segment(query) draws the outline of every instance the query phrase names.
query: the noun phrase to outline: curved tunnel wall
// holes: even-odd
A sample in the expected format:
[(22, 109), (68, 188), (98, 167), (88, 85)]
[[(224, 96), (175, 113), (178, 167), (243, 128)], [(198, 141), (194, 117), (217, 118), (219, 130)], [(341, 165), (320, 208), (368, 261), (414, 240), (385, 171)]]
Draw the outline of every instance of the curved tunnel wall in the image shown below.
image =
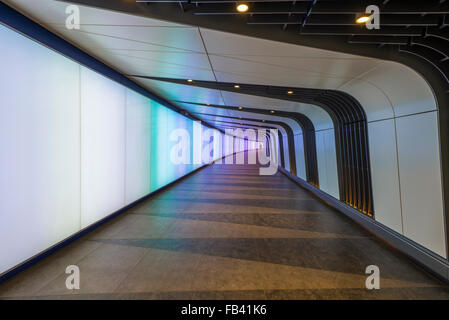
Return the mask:
[(395, 62), (383, 62), (355, 81), (351, 81), (339, 88), (355, 97), (361, 104), (366, 112), (368, 120), (368, 134), (373, 185), (373, 194), (376, 211), (376, 220), (446, 258), (446, 243), (442, 187), (439, 133), (439, 114), (433, 91), (422, 77), (410, 68)]

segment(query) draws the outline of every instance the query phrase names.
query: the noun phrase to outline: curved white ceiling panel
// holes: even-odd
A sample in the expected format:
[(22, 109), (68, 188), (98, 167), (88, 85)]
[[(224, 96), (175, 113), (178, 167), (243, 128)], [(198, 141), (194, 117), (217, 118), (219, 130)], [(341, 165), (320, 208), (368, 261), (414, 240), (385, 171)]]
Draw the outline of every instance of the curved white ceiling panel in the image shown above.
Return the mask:
[(394, 117), (393, 107), (387, 95), (381, 90), (369, 82), (358, 79), (356, 80), (352, 80), (348, 82), (342, 86), (337, 89), (343, 91), (351, 95), (361, 103), (366, 113), (368, 121), (372, 121), (391, 118)]
[(359, 57), (352, 55), (314, 48), (295, 45), (291, 45), (286, 43), (266, 40), (219, 31), (201, 28), (202, 34), (208, 48), (209, 54), (217, 55), (256, 56), (285, 56), (305, 58), (320, 58), (345, 59), (372, 60), (376, 60), (371, 58)]
[[(229, 110), (213, 107), (184, 103), (178, 103), (178, 105), (193, 113), (200, 118), (207, 121), (211, 116), (207, 115), (212, 115), (229, 117), (236, 117), (256, 119), (258, 120), (275, 121), (282, 122), (288, 125), (293, 130), (294, 134), (298, 134), (302, 133), (302, 129), (297, 122), (289, 118), (281, 117), (274, 116), (256, 113), (233, 110)], [(249, 123), (250, 121), (246, 120), (242, 120), (234, 119), (239, 123)], [(229, 121), (223, 118), (219, 117), (216, 119)], [(257, 124), (263, 125), (263, 123), (258, 122)], [(271, 124), (265, 124), (267, 125), (274, 126)]]
[[(232, 127), (232, 126), (257, 130), (260, 123), (251, 121), (246, 121), (245, 124), (239, 124), (242, 123), (235, 119), (219, 119), (215, 120), (211, 117), (205, 117), (205, 120), (218, 126), (222, 126), (224, 127), (228, 126)], [(272, 127), (276, 129), (281, 133), (283, 137), (287, 137), (287, 134), (285, 130), (281, 126), (274, 124), (269, 124), (266, 126)], [(263, 129), (265, 128), (261, 128), (259, 129)]]
[(399, 116), (428, 111), (436, 109), (436, 101), (432, 90), (425, 80), (416, 72), (410, 68), (396, 62), (384, 61), (380, 66), (363, 75), (362, 79), (371, 83), (388, 96), (394, 108), (395, 116)]
[(72, 32), (81, 32), (87, 34), (99, 35), (116, 39), (123, 39), (137, 42), (141, 42), (169, 49), (174, 49), (198, 52), (204, 52), (204, 49), (200, 35), (197, 28), (185, 27), (167, 27), (145, 26), (99, 25), (86, 25), (82, 24), (79, 30), (69, 30)]
[(229, 92), (222, 92), (225, 101), (227, 105), (233, 105), (235, 106), (240, 105), (248, 107), (271, 110), (270, 109), (301, 113), (308, 117), (312, 122), (314, 124), (315, 130), (320, 130), (333, 128), (333, 123), (328, 113), (320, 107), (313, 105), (289, 101), (256, 96)]
[[(185, 25), (177, 24), (160, 20), (146, 18), (138, 16), (105, 10), (84, 6), (79, 6), (82, 19), (81, 23), (88, 25), (119, 25), (142, 26), (167, 26), (172, 27), (177, 26), (186, 27)], [(47, 0), (7, 0), (6, 2), (12, 5), (16, 8), (23, 11), (23, 13), (32, 13), (33, 16), (41, 22), (48, 24), (63, 24), (67, 16), (65, 10), (70, 3), (61, 1)]]
[(215, 104), (224, 105), (224, 103), (219, 90), (208, 89), (191, 86), (177, 84), (160, 81), (132, 77), (132, 79), (142, 85), (172, 101), (185, 101), (198, 103), (211, 104)]

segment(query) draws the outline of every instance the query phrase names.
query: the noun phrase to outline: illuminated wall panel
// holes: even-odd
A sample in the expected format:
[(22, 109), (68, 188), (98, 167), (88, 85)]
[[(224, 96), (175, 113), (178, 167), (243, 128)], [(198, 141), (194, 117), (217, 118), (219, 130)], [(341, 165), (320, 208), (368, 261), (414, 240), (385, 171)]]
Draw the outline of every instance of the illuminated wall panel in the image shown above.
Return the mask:
[(170, 155), (173, 148), (178, 144), (182, 144), (182, 140), (171, 140), (170, 135), (176, 130), (180, 130), (185, 131), (191, 139), (193, 132), (192, 130), (193, 122), (189, 119), (172, 110), (167, 109), (167, 121), (166, 125), (167, 129), (166, 143), (168, 147), (168, 159), (171, 176), (169, 178), (170, 182), (175, 180), (183, 176), (193, 170), (193, 166), (191, 163), (192, 143), (189, 139), (185, 148), (189, 148), (188, 155), (189, 153), (189, 163), (180, 163), (178, 164), (171, 160)]
[(0, 106), (0, 274), (78, 231), (80, 227), (80, 114), (79, 87), (79, 65), (1, 25), (0, 26), (0, 95), (2, 100)]
[(131, 203), (146, 195), (151, 192), (150, 180), (151, 162), (151, 100), (138, 94), (131, 90), (127, 89), (126, 93), (126, 182), (125, 189), (126, 195), (125, 199), (127, 204)]
[(170, 180), (171, 175), (169, 161), (169, 154), (170, 150), (167, 144), (168, 136), (167, 125), (167, 108), (153, 101), (151, 104), (151, 175), (151, 191), (156, 190), (168, 183)]
[(294, 136), (295, 145), (296, 159), (297, 176), (298, 176), (304, 180), (307, 180), (305, 162), (304, 141), (302, 133)]
[(82, 133), (81, 137), (82, 145), (81, 151), (82, 177), (82, 213), (81, 218), (83, 228), (116, 211), (125, 205), (125, 103), (126, 91), (124, 87), (82, 66), (81, 71), (81, 123)]
[(398, 166), (396, 133), (395, 133), (395, 119), (390, 119), (386, 120), (372, 122), (368, 124), (369, 135), (370, 159), (372, 173), (373, 198), (375, 206), (375, 219), (385, 225), (400, 233), (403, 233), (401, 206), (400, 186)]
[(318, 165), (319, 181), (320, 188), (327, 193), (338, 199), (339, 199), (339, 195), (338, 176), (336, 156), (334, 129), (327, 129), (329, 130), (316, 131), (316, 145)]
[(214, 132), (212, 129), (205, 126), (202, 126), (202, 136), (203, 144), (202, 155), (203, 163), (206, 164), (212, 162), (214, 159)]

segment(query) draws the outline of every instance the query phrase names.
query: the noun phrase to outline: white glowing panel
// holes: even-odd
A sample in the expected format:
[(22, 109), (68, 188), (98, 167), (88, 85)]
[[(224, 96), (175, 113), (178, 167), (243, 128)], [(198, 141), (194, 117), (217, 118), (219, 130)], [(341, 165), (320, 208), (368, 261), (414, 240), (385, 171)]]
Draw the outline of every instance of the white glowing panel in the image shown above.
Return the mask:
[(396, 119), (400, 185), (404, 235), (446, 258), (446, 251), (441, 176), (439, 140), (438, 133), (438, 117), (437, 112), (430, 112)]
[(307, 179), (306, 174), (305, 162), (304, 143), (303, 136), (304, 135), (300, 134), (294, 136), (295, 144), (296, 160), (297, 176), (305, 180)]
[(80, 227), (80, 134), (79, 85), (79, 68), (77, 64), (54, 52), (5, 27), (0, 25), (0, 61), (1, 65), (0, 80), (0, 150), (0, 274), (78, 231)]
[(380, 121), (376, 121), (368, 124), (369, 140), (369, 146), (372, 184), (373, 190), (374, 213), (375, 220), (400, 233), (403, 233), (402, 226), (401, 199), (400, 192), (399, 179), (395, 126), (394, 119)]
[(129, 204), (150, 193), (151, 192), (150, 181), (151, 159), (151, 101), (147, 98), (131, 90), (126, 89), (126, 181), (125, 189), (126, 195), (126, 204)]
[(81, 94), (82, 148), (81, 152), (82, 168), (82, 213), (81, 217), (82, 227), (86, 227), (123, 207), (125, 202), (125, 88), (118, 84), (82, 66), (81, 71)]
[(329, 130), (325, 130), (324, 133), (325, 150), (326, 154), (327, 178), (327, 188), (326, 192), (334, 197), (338, 199), (339, 197), (339, 193), (338, 174), (336, 152), (335, 139), (334, 130), (333, 129)]
[(290, 164), (288, 140), (287, 134), (282, 136), (283, 140), (283, 148), (285, 169), (290, 172)]
[(319, 188), (329, 194), (338, 199), (339, 198), (338, 175), (336, 157), (335, 142), (335, 138), (334, 134), (333, 129), (328, 130), (318, 131), (316, 133), (316, 138), (317, 160), (318, 164), (319, 184)]

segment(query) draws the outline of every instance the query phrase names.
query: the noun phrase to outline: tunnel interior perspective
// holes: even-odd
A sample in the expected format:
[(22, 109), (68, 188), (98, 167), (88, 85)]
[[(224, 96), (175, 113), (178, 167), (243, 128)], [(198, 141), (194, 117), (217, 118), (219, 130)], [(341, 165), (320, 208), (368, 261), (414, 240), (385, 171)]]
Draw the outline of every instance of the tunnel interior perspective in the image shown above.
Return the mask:
[[(0, 9), (0, 300), (33, 299), (123, 300), (384, 300), (449, 299), (449, 43), (449, 1), (439, 0), (236, 0), (1, 0)], [(196, 314), (189, 304), (179, 306), (179, 315)]]

